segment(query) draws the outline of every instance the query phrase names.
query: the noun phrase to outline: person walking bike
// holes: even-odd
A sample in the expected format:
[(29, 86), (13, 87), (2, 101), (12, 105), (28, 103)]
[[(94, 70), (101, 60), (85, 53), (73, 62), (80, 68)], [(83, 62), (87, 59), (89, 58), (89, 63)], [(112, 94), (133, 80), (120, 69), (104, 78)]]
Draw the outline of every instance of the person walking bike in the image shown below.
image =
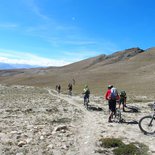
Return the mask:
[(108, 118), (108, 122), (112, 122), (113, 115), (117, 114), (116, 113), (116, 102), (119, 98), (119, 96), (116, 88), (114, 88), (111, 84), (110, 86), (109, 84), (108, 89), (105, 95), (105, 99), (108, 100), (109, 109), (110, 113)]

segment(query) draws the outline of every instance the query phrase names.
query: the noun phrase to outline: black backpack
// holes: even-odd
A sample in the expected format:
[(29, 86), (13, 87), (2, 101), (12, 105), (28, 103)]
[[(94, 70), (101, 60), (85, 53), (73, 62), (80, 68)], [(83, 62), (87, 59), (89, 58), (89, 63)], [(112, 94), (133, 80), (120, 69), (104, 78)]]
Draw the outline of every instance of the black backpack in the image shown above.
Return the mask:
[(126, 92), (124, 90), (120, 92), (120, 97), (124, 97), (122, 98), (126, 97)]

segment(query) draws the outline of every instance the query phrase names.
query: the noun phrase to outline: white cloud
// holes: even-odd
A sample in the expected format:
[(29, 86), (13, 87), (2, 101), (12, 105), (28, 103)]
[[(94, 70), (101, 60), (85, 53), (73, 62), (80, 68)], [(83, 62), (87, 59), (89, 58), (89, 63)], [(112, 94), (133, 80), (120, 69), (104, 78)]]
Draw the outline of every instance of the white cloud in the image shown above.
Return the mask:
[(37, 55), (31, 54), (26, 52), (22, 52), (21, 54), (21, 52), (8, 50), (0, 49), (0, 62), (6, 63), (17, 64), (26, 64), (30, 65), (45, 66), (61, 66), (66, 65), (72, 63), (67, 61), (63, 60), (60, 60), (52, 59), (41, 57)]
[(87, 41), (83, 40), (67, 40), (62, 42), (65, 44), (78, 45), (94, 45), (97, 43), (94, 41), (89, 41), (85, 40)]
[(88, 58), (99, 55), (99, 53), (95, 51), (87, 50), (79, 50), (81, 51), (73, 52), (64, 52), (64, 56), (65, 54), (67, 58), (68, 57), (69, 58), (70, 57), (73, 61), (74, 59), (74, 62), (82, 60)]
[(13, 23), (0, 23), (0, 28), (14, 28), (18, 27), (18, 25)]
[(81, 57), (94, 56), (98, 54), (97, 52), (93, 51), (82, 51), (78, 52), (65, 52), (65, 55), (74, 57), (77, 56)]
[(36, 15), (42, 19), (47, 20), (49, 20), (49, 17), (44, 14), (40, 11), (40, 9), (37, 5), (34, 0), (28, 0), (24, 1), (25, 3), (26, 4), (27, 4)]

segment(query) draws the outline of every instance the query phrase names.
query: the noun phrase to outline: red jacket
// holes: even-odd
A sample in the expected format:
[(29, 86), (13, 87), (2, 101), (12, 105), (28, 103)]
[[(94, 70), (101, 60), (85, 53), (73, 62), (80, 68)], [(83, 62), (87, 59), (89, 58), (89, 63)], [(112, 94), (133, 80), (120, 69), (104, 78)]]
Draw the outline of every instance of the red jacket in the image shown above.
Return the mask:
[[(105, 99), (108, 100), (112, 99), (111, 98), (111, 89), (108, 89), (105, 95)], [(119, 100), (120, 96), (119, 98), (119, 95), (117, 95), (116, 100)]]
[(105, 95), (105, 99), (108, 100), (110, 99), (111, 89), (108, 89)]

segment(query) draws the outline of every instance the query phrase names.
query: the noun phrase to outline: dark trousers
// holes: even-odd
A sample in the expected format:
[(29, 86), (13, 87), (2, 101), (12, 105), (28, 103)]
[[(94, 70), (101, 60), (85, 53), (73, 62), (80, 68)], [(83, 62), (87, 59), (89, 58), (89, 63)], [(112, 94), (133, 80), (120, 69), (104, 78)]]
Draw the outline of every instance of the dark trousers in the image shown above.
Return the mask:
[(115, 113), (116, 111), (116, 100), (109, 100), (109, 110)]

